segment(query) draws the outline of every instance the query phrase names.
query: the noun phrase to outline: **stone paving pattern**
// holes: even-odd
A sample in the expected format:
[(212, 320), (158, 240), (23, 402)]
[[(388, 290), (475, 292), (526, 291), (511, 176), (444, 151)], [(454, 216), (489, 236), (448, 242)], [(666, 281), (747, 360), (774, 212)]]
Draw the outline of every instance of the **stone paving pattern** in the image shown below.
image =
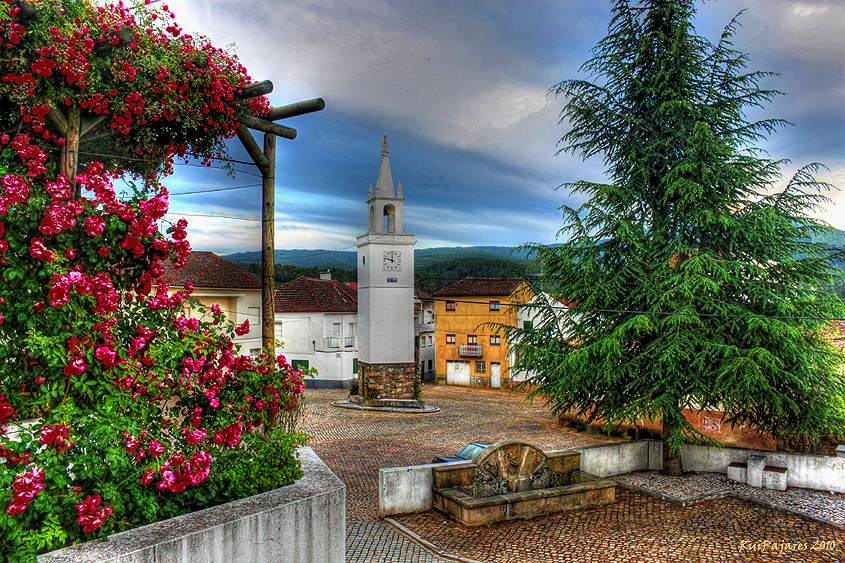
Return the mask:
[(692, 503), (703, 497), (713, 498), (734, 495), (797, 513), (804, 514), (821, 521), (830, 523), (840, 528), (845, 528), (845, 495), (795, 488), (782, 491), (756, 488), (730, 480), (725, 475), (717, 473), (700, 473), (680, 479), (665, 476), (655, 471), (647, 471), (626, 474), (614, 477), (616, 481), (626, 486), (659, 495), (684, 505)]
[[(514, 521), (472, 530), (462, 529), (434, 511), (392, 518), (438, 548), (444, 555), (492, 563), (573, 562), (663, 562), (706, 563), (790, 561), (845, 561), (845, 533), (841, 529), (743, 499), (722, 498), (685, 506), (633, 490), (617, 488), (617, 503), (607, 507), (563, 513), (527, 521)], [(347, 484), (347, 559), (350, 563), (393, 561), (444, 561), (452, 558), (438, 556), (377, 520), (378, 468), (428, 463), (435, 454), (453, 452), (472, 441), (524, 440), (548, 451), (618, 441), (608, 436), (583, 434), (558, 426), (541, 404), (523, 404), (524, 396), (497, 390), (436, 386), (424, 389), (424, 400), (442, 408), (439, 413), (423, 414), (374, 413), (330, 407), (330, 402), (345, 399), (345, 391), (307, 389), (305, 431), (313, 436), (309, 444), (330, 468)], [(707, 483), (707, 473), (689, 480), (665, 478), (653, 472), (626, 475), (630, 486), (650, 486), (668, 496), (700, 496), (725, 483)], [(791, 491), (797, 502), (820, 503), (818, 493)], [(838, 495), (825, 506), (834, 519), (842, 516)]]
[(359, 521), (347, 523), (347, 563), (439, 563), (448, 561), (424, 549), (398, 532), (392, 527), (380, 521)]

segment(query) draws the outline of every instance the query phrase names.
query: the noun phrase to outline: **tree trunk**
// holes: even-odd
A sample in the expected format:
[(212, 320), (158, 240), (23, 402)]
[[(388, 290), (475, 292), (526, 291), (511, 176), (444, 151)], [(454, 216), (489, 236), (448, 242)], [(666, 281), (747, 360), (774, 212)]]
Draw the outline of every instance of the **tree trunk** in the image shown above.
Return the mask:
[(680, 477), (683, 473), (683, 469), (680, 451), (676, 452), (672, 452), (669, 444), (673, 436), (680, 431), (680, 426), (670, 420), (668, 413), (664, 413), (663, 422), (663, 474), (673, 476)]

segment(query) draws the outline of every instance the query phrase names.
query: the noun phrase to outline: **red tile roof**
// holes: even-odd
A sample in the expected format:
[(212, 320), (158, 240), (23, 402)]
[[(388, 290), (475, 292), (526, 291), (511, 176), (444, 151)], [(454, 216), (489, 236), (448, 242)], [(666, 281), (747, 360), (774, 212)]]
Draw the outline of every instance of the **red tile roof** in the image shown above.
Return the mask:
[(414, 291), (414, 297), (422, 301), (434, 301), (434, 298), (430, 295), (423, 291), (415, 288)]
[(433, 293), (435, 297), (452, 296), (509, 296), (517, 289), (522, 282), (520, 278), (466, 278)]
[(170, 286), (182, 286), (186, 283), (191, 283), (194, 287), (236, 289), (261, 289), (261, 279), (210, 251), (192, 251), (184, 267), (175, 270), (171, 261), (162, 262), (165, 272), (159, 279), (166, 281)]
[(357, 284), (346, 283), (333, 280), (324, 280), (305, 277), (301, 277), (276, 288), (274, 306), (276, 312), (343, 312), (356, 313), (358, 309), (357, 298)]

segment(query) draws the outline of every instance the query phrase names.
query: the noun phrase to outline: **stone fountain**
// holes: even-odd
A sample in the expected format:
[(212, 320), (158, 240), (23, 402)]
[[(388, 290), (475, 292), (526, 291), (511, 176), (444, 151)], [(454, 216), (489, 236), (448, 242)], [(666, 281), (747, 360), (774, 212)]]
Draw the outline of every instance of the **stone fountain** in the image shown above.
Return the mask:
[(562, 511), (600, 506), (615, 502), (615, 482), (601, 479), (580, 470), (580, 453), (564, 451), (547, 454), (535, 446), (517, 441), (497, 442), (479, 453), (471, 462), (457, 463), (433, 467), (432, 507), (466, 527), (475, 527), (513, 519), (526, 519)]

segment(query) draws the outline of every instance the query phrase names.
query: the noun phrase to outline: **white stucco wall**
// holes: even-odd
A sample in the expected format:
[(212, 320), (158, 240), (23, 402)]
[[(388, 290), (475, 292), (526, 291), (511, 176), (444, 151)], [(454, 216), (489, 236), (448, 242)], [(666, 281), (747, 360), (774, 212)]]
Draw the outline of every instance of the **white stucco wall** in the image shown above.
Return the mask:
[[(284, 355), (291, 364), (296, 360), (307, 361), (309, 366), (318, 369), (316, 379), (321, 380), (346, 381), (355, 377), (353, 370), (354, 360), (358, 358), (357, 335), (357, 313), (320, 313), (316, 312), (294, 313), (283, 313), (277, 312), (275, 318), (277, 340), (281, 340), (283, 345), (275, 350)], [(339, 323), (339, 332), (337, 335), (335, 323)]]

